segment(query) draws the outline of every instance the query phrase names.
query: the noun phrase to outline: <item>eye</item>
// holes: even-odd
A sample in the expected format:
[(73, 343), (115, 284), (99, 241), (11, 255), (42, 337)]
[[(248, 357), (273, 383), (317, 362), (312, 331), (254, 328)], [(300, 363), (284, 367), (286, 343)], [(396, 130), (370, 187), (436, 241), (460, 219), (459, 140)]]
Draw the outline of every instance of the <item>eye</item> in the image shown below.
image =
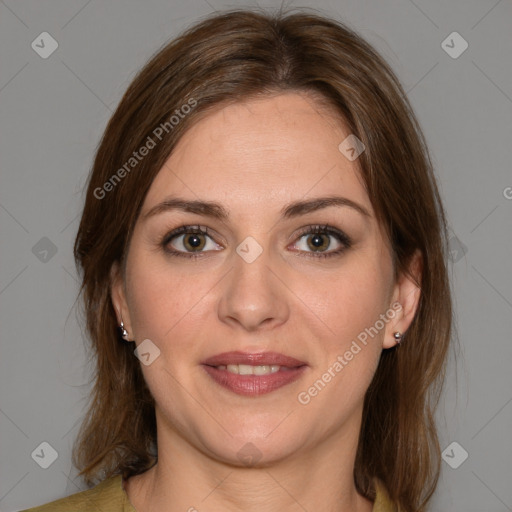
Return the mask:
[(317, 257), (326, 257), (338, 255), (342, 253), (352, 245), (349, 237), (341, 231), (327, 225), (322, 226), (318, 225), (316, 226), (310, 226), (304, 229), (300, 235), (299, 242), (295, 243), (295, 248), (302, 252), (309, 253), (308, 256)]
[[(352, 243), (349, 237), (344, 233), (336, 228), (326, 225), (317, 225), (305, 227), (299, 235), (299, 239), (293, 247), (303, 256), (312, 257), (327, 257), (339, 255), (351, 247)], [(160, 242), (165, 252), (172, 256), (195, 258), (202, 256), (205, 252), (222, 250), (224, 248), (213, 240), (206, 227), (189, 225), (179, 227), (166, 234)]]
[(162, 241), (162, 245), (166, 251), (174, 255), (181, 256), (196, 256), (192, 253), (200, 253), (213, 250), (219, 250), (220, 246), (216, 244), (208, 233), (207, 229), (200, 226), (182, 226), (167, 234)]

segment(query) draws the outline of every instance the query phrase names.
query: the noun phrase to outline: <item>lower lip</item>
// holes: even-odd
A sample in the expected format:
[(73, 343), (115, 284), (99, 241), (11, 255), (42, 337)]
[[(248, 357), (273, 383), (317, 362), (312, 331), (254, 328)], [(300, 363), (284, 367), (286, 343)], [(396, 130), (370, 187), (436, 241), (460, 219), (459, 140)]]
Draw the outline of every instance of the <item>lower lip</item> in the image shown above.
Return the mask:
[(235, 393), (246, 396), (256, 396), (265, 394), (271, 392), (295, 381), (301, 377), (307, 367), (306, 365), (286, 370), (281, 370), (277, 372), (264, 375), (241, 375), (232, 373), (225, 370), (220, 370), (216, 367), (203, 365), (207, 373), (220, 385)]

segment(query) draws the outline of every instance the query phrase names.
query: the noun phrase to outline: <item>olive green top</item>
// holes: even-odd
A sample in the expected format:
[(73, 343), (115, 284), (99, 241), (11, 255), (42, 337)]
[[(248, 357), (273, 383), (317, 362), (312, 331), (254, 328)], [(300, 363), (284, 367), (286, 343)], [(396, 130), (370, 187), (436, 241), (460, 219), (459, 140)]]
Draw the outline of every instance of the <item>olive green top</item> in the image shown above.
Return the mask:
[[(137, 512), (131, 503), (123, 487), (122, 475), (117, 475), (102, 482), (91, 489), (80, 492), (34, 508), (27, 509), (20, 512)], [(396, 507), (390, 500), (387, 492), (381, 480), (375, 479), (376, 497), (373, 507), (373, 512), (396, 512)]]

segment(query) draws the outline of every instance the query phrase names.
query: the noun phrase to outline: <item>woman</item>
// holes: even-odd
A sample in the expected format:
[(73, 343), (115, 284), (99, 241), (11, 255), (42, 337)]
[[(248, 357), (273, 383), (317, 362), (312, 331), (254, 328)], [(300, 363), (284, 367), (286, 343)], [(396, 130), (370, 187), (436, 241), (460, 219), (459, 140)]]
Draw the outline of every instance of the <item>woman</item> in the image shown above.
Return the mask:
[(97, 365), (94, 393), (74, 451), (74, 462), (92, 489), (32, 510), (129, 510), (145, 511), (242, 510), (423, 511), (435, 489), (440, 469), (440, 451), (432, 412), (440, 392), (451, 327), (451, 300), (446, 268), (446, 221), (424, 137), (398, 80), (378, 53), (345, 25), (305, 12), (269, 14), (236, 10), (217, 14), (197, 24), (157, 53), (132, 82), (108, 125), (96, 155), (75, 247), (88, 328)]

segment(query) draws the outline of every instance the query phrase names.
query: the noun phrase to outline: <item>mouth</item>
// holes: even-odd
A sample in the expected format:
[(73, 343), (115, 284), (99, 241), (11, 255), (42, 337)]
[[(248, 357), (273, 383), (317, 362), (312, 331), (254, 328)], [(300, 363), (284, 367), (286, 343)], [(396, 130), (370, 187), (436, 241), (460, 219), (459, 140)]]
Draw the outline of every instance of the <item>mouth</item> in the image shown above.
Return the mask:
[(273, 352), (257, 353), (230, 352), (214, 356), (201, 363), (207, 374), (219, 385), (237, 394), (245, 396), (259, 396), (276, 390), (299, 379), (308, 367), (307, 363), (285, 355)]

